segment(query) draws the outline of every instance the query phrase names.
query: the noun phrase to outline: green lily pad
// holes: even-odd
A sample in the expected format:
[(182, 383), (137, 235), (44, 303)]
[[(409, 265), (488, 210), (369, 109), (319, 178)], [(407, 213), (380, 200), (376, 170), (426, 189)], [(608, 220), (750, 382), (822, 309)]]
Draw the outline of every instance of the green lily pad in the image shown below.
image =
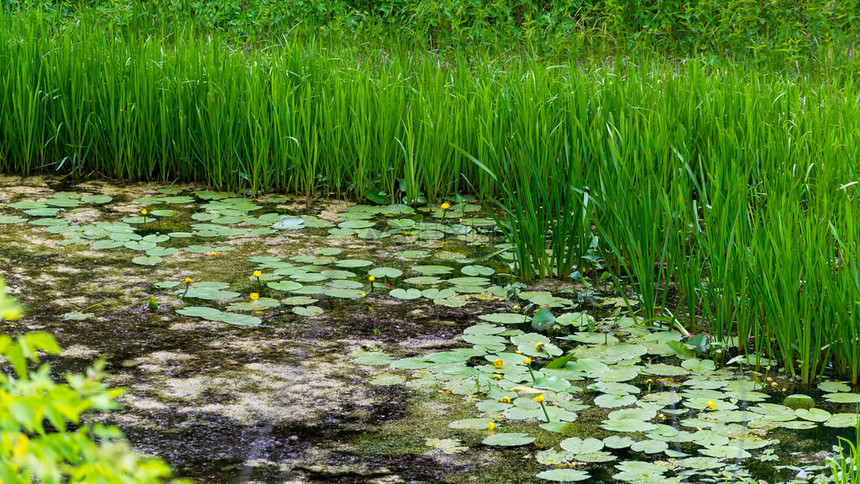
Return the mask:
[(75, 309), (74, 311), (69, 312), (62, 315), (64, 320), (79, 321), (89, 319), (94, 316), (89, 313), (84, 313)]
[(163, 262), (163, 258), (158, 256), (140, 256), (132, 258), (132, 262), (135, 264), (147, 266), (153, 266)]
[(603, 441), (605, 446), (612, 449), (621, 449), (630, 447), (635, 441), (632, 438), (624, 436), (612, 435), (603, 439)]
[(447, 439), (425, 438), (425, 445), (441, 451), (446, 454), (453, 454), (467, 451), (468, 447), (463, 445), (461, 441), (454, 439)]
[(261, 324), (261, 320), (256, 317), (232, 313), (227, 313), (214, 308), (206, 307), (196, 307), (192, 306), (179, 309), (177, 313), (185, 316), (201, 318), (207, 320), (227, 323), (228, 324), (244, 326), (253, 326)]
[(389, 292), (389, 295), (395, 298), (405, 300), (410, 300), (417, 299), (422, 297), (421, 291), (417, 289), (406, 289), (396, 288)]
[(0, 225), (11, 224), (15, 224), (27, 222), (28, 218), (17, 216), (0, 216)]
[(288, 216), (284, 216), (272, 225), (273, 228), (279, 230), (297, 230), (303, 228), (305, 223), (305, 220), (299, 217)]
[(487, 430), (489, 422), (493, 422), (493, 419), (487, 418), (471, 418), (467, 419), (457, 420), (449, 423), (448, 427), (452, 429), (462, 429), (483, 430)]
[(800, 408), (794, 411), (797, 417), (806, 420), (814, 422), (824, 422), (828, 420), (831, 416), (830, 412), (826, 411), (827, 410), (812, 408), (808, 409), (804, 408)]
[(841, 393), (829, 393), (824, 395), (824, 399), (831, 403), (839, 403), (844, 404), (848, 403), (853, 404), (860, 403), (860, 394), (854, 393)]
[(556, 482), (576, 482), (585, 480), (590, 478), (590, 474), (585, 471), (567, 468), (565, 469), (555, 469), (543, 471), (535, 475), (540, 479)]
[(560, 465), (565, 464), (573, 460), (575, 456), (571, 453), (566, 451), (559, 451), (555, 449), (548, 449), (540, 451), (535, 454), (535, 459), (540, 463), (544, 465)]
[(611, 394), (602, 394), (594, 399), (595, 406), (596, 405), (603, 408), (615, 408), (628, 406), (634, 404), (637, 400), (637, 396), (626, 394), (621, 395)]
[(822, 391), (827, 393), (842, 392), (849, 392), (851, 389), (850, 385), (844, 382), (830, 381), (826, 381), (818, 384), (818, 388)]
[(577, 437), (563, 439), (560, 444), (561, 448), (574, 454), (582, 454), (600, 451), (604, 446), (604, 441), (593, 438), (582, 439)]
[(495, 273), (495, 270), (489, 267), (484, 266), (480, 265), (467, 265), (461, 268), (462, 273), (468, 276), (489, 276)]
[(532, 443), (535, 439), (527, 434), (523, 433), (497, 433), (487, 436), (482, 442), (482, 444), (490, 446), (499, 446), (510, 447), (526, 445)]
[(838, 413), (832, 415), (828, 420), (824, 422), (825, 426), (833, 428), (849, 428), (858, 425), (858, 415), (855, 413)]
[(521, 314), (513, 313), (495, 313), (491, 314), (479, 315), (479, 319), (492, 323), (503, 324), (520, 324), (529, 321), (528, 317)]
[(659, 440), (644, 440), (633, 443), (630, 448), (634, 451), (638, 452), (642, 452), (648, 454), (654, 454), (661, 453), (668, 449), (668, 445), (665, 441)]
[(319, 315), (325, 311), (321, 308), (316, 306), (297, 306), (292, 308), (292, 312), (298, 315), (307, 317), (311, 317)]
[(387, 267), (378, 267), (380, 268), (375, 268), (369, 271), (368, 274), (377, 278), (385, 278), (383, 277), (392, 278), (396, 278), (400, 277), (404, 273), (400, 270), (395, 268)]

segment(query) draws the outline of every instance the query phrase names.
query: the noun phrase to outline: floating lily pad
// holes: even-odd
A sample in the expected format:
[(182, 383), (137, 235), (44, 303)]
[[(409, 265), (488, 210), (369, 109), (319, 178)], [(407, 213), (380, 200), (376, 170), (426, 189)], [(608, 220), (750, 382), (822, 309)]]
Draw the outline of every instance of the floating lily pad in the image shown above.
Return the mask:
[(594, 452), (601, 450), (604, 446), (603, 441), (593, 438), (582, 439), (582, 438), (575, 437), (562, 440), (560, 444), (561, 448), (574, 454), (582, 454)]
[(251, 316), (233, 313), (227, 313), (214, 308), (206, 307), (196, 307), (192, 306), (179, 309), (177, 313), (187, 316), (201, 318), (207, 320), (227, 323), (228, 324), (244, 326), (253, 326), (258, 325), (262, 322), (259, 318)]
[(368, 274), (377, 278), (396, 278), (400, 277), (404, 273), (400, 270), (395, 268), (387, 267), (381, 267), (370, 270)]
[(828, 420), (831, 416), (830, 412), (822, 409), (810, 408), (808, 409), (804, 408), (800, 408), (795, 411), (796, 416), (802, 419), (815, 422), (824, 422)]
[(527, 434), (523, 433), (496, 433), (485, 438), (482, 442), (482, 444), (490, 446), (500, 446), (509, 447), (526, 445), (532, 443), (535, 439)]
[(851, 389), (850, 385), (844, 382), (830, 381), (826, 381), (818, 384), (818, 387), (821, 391), (829, 393), (838, 392), (849, 392)]
[(316, 306), (297, 306), (292, 308), (292, 312), (298, 315), (307, 317), (311, 317), (319, 315), (325, 311), (321, 308)]
[(417, 299), (422, 297), (421, 291), (417, 289), (406, 289), (396, 288), (389, 292), (391, 296), (398, 299), (407, 300)]
[(69, 312), (62, 315), (63, 319), (66, 320), (79, 321), (89, 319), (93, 317), (93, 315), (89, 313), (84, 313), (75, 309), (74, 311)]
[(590, 478), (590, 474), (586, 471), (571, 469), (554, 469), (541, 472), (535, 475), (540, 479), (556, 482), (576, 482), (585, 480)]
[(446, 454), (453, 454), (467, 451), (468, 447), (463, 445), (461, 441), (454, 439), (447, 439), (425, 438), (425, 445), (432, 447), (437, 450), (439, 450)]
[(132, 258), (132, 262), (139, 265), (150, 266), (156, 265), (163, 262), (163, 258), (158, 256), (140, 256)]
[(832, 403), (839, 403), (844, 404), (848, 403), (853, 404), (860, 403), (860, 394), (854, 393), (845, 393), (841, 392), (839, 393), (829, 393), (824, 396), (825, 400)]
[(838, 413), (832, 415), (828, 420), (824, 422), (825, 426), (833, 428), (849, 428), (858, 425), (858, 415), (855, 413)]
[(452, 429), (466, 429), (483, 430), (487, 430), (489, 422), (493, 422), (493, 419), (487, 418), (471, 418), (467, 419), (457, 420), (449, 423), (448, 427)]
[(491, 314), (479, 315), (479, 319), (493, 323), (502, 324), (520, 324), (529, 321), (528, 317), (521, 314), (513, 313), (495, 313)]

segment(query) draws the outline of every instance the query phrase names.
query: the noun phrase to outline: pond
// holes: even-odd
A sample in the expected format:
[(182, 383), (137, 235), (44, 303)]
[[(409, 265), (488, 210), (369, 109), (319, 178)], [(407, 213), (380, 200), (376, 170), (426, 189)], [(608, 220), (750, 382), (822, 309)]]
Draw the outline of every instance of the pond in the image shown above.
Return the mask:
[(121, 410), (98, 417), (122, 429), (136, 450), (164, 457), (180, 475), (204, 482), (682, 482), (811, 481), (821, 474), (840, 437), (853, 437), (859, 393), (843, 382), (822, 382), (813, 388), (796, 387), (772, 361), (739, 356), (720, 366), (673, 330), (643, 323), (630, 313), (631, 294), (616, 295), (609, 284), (588, 278), (521, 285), (508, 275), (512, 256), (488, 214), (473, 200), (459, 199), (448, 207), (377, 206), (276, 196), (254, 199), (192, 185), (118, 184), (101, 181), (70, 182), (54, 177), (0, 177), (0, 274), (27, 309), (27, 316), (6, 326), (7, 333), (43, 330), (53, 333), (66, 351), (53, 361), (55, 374), (83, 370), (99, 357), (107, 360), (111, 385), (126, 387)]

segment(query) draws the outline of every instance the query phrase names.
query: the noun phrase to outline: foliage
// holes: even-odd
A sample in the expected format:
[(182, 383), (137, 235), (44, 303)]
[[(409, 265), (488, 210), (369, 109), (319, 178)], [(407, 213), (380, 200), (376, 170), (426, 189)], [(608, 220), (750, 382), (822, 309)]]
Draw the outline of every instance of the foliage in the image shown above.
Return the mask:
[(828, 480), (822, 476), (822, 482), (835, 482), (837, 484), (855, 484), (860, 483), (860, 446), (860, 416), (858, 416), (856, 428), (856, 436), (854, 441), (839, 436), (838, 455), (828, 459), (832, 473), (833, 481)]
[[(0, 481), (11, 484), (32, 482), (55, 483), (123, 482), (158, 483), (171, 474), (169, 468), (159, 459), (140, 457), (131, 450), (118, 429), (100, 424), (85, 423), (82, 418), (94, 411), (107, 411), (118, 407), (115, 399), (122, 391), (104, 386), (103, 362), (98, 363), (84, 374), (68, 374), (64, 384), (52, 381), (49, 364), (42, 364), (36, 369), (28, 369), (28, 362), (39, 363), (39, 353), (58, 354), (61, 348), (48, 333), (27, 333), (13, 340), (9, 335), (0, 335), (0, 353), (11, 368), (0, 374), (0, 425)], [(6, 294), (4, 286), (0, 283), (0, 321), (16, 319), (21, 311)]]
[(191, 19), (197, 26), (208, 31), (223, 31), (237, 37), (256, 39), (276, 38), (285, 35), (322, 35), (335, 40), (350, 37), (365, 39), (381, 35), (433, 46), (466, 46), (504, 50), (524, 44), (547, 53), (577, 51), (584, 47), (608, 46), (622, 50), (641, 49), (664, 51), (679, 55), (707, 54), (716, 57), (728, 55), (741, 58), (778, 56), (789, 61), (843, 50), (856, 43), (855, 33), (860, 25), (856, 2), (833, 2), (828, 0), (755, 2), (751, 0), (638, 0), (630, 3), (613, 0), (584, 0), (573, 2), (558, 0), (386, 0), (382, 1), (360, 0), (162, 0), (150, 2), (122, 2), (115, 0), (8, 0), (4, 2), (11, 11), (38, 9), (50, 15), (76, 19), (96, 17), (106, 24), (128, 29), (152, 28), (154, 18), (158, 29)]

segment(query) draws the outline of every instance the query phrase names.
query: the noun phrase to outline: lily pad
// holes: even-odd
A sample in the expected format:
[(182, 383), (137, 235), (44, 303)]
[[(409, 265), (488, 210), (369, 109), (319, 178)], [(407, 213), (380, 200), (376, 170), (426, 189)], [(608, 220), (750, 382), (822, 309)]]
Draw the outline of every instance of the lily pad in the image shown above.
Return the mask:
[(510, 447), (526, 445), (532, 443), (535, 439), (527, 434), (523, 433), (496, 433), (485, 438), (482, 442), (482, 444), (490, 446), (499, 446)]
[(576, 482), (585, 480), (590, 478), (590, 474), (585, 471), (567, 468), (565, 469), (555, 469), (543, 471), (535, 475), (540, 479), (556, 482)]

